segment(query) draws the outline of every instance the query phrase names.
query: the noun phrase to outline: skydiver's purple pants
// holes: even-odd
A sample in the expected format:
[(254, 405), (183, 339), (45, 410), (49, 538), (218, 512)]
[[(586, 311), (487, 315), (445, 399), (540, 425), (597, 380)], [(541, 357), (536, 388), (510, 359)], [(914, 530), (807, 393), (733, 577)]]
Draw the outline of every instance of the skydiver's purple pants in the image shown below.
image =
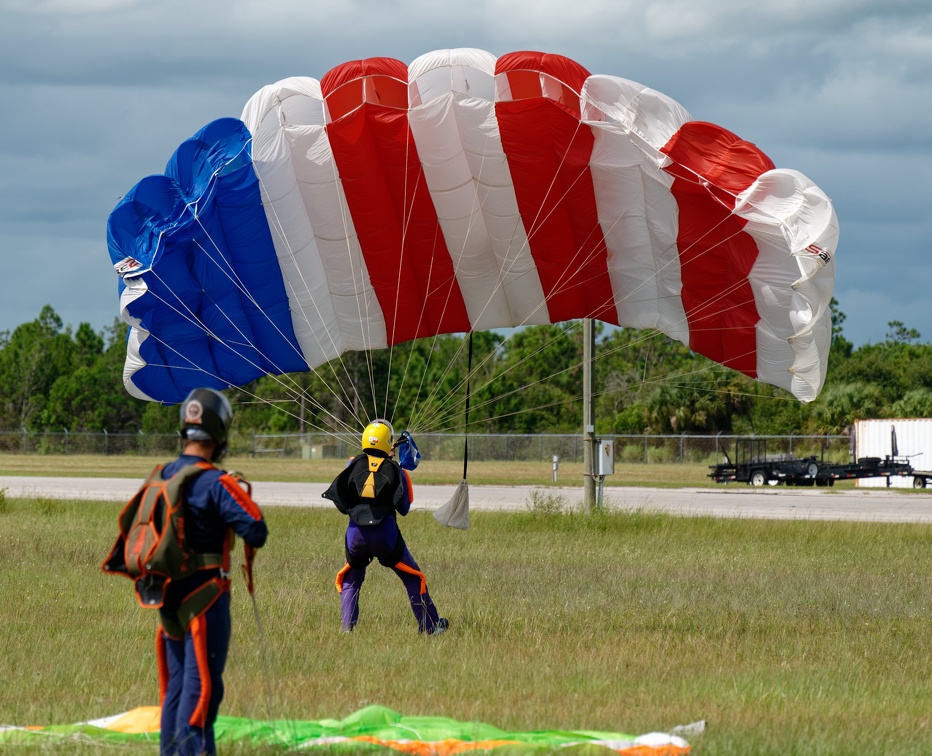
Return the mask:
[[(366, 564), (373, 559), (386, 559), (390, 557), (401, 534), (394, 519), (390, 518), (375, 526), (358, 526), (351, 521), (346, 533), (346, 544), (347, 552), (357, 564)], [(399, 562), (418, 574), (413, 574), (395, 566), (390, 567), (404, 584), (420, 632), (431, 632), (440, 617), (424, 584), (424, 592), (421, 594), (422, 574), (410, 551), (405, 547)], [(367, 566), (354, 566), (344, 573), (341, 596), (341, 625), (343, 630), (352, 630), (358, 621), (359, 605), (359, 594), (366, 575)]]

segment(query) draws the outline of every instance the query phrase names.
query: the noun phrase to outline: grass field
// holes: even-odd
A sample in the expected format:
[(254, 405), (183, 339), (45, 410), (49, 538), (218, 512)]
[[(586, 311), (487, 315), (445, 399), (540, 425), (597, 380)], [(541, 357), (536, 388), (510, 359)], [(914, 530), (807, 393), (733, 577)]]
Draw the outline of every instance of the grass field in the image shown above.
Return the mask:
[[(550, 505), (519, 513), (474, 513), (470, 531), (442, 530), (427, 513), (417, 512), (402, 521), (404, 535), (427, 576), (437, 606), (451, 621), (451, 632), (436, 638), (418, 637), (401, 585), (389, 571), (373, 566), (363, 594), (361, 623), (353, 635), (340, 634), (338, 600), (331, 581), (342, 563), (343, 517), (330, 511), (269, 508), (270, 540), (256, 561), (257, 598), (268, 642), (261, 642), (241, 579), (234, 586), (234, 634), (222, 713), (261, 719), (342, 717), (366, 704), (380, 703), (407, 714), (432, 714), (485, 722), (516, 730), (567, 728), (646, 732), (706, 719), (706, 733), (690, 738), (696, 754), (932, 754), (930, 588), (932, 526), (681, 518), (643, 513), (584, 515)], [(128, 581), (103, 575), (98, 568), (115, 535), (116, 504), (0, 499), (0, 633), (3, 663), (0, 675), (0, 723), (41, 725), (77, 721), (158, 703), (153, 644), (156, 617), (135, 604)]]

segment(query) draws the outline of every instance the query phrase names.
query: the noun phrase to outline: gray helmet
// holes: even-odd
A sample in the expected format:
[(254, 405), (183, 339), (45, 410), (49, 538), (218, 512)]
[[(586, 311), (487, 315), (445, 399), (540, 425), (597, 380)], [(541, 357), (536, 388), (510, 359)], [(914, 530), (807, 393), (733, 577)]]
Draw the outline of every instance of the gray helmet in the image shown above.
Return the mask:
[(229, 431), (232, 418), (232, 408), (227, 398), (218, 391), (208, 388), (193, 389), (180, 406), (180, 435), (184, 440), (207, 441), (215, 441), (216, 448), (211, 461), (219, 461), (226, 452)]

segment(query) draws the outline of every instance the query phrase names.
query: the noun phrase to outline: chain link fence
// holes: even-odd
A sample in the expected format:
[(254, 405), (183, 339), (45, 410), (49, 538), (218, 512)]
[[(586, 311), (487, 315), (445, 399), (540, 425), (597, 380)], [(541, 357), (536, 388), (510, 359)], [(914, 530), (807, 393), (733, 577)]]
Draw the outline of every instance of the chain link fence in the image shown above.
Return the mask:
[[(583, 461), (585, 439), (580, 435), (556, 434), (441, 434), (423, 433), (415, 437), (424, 460), (462, 460), (467, 439), (470, 461), (526, 461), (549, 462), (555, 457), (566, 463)], [(176, 434), (61, 432), (22, 431), (0, 431), (0, 452), (28, 454), (77, 454), (163, 456), (176, 454), (181, 446)], [(672, 435), (650, 434), (613, 434), (599, 437), (614, 442), (615, 463), (636, 464), (669, 463), (718, 464), (727, 454), (734, 460), (738, 436), (725, 434), (688, 434)], [(228, 452), (232, 456), (252, 456), (269, 455), (287, 458), (320, 459), (353, 457), (359, 450), (359, 434), (276, 434), (232, 433)], [(768, 456), (816, 457), (839, 464), (854, 459), (853, 439), (847, 435), (803, 436), (787, 435), (754, 436), (765, 442)]]

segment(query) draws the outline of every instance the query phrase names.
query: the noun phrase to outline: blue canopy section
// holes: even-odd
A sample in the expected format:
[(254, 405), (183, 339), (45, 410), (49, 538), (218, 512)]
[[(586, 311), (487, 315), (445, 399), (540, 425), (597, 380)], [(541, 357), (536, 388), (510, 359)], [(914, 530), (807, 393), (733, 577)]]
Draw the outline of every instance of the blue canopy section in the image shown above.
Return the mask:
[[(242, 385), (263, 375), (308, 370), (295, 336), (284, 282), (261, 199), (259, 183), (251, 162), (251, 134), (240, 120), (228, 118), (212, 122), (179, 147), (167, 165), (165, 175), (147, 177), (132, 188), (111, 213), (108, 223), (108, 247), (115, 268), (120, 275), (121, 312), (131, 326), (125, 382), (131, 393), (166, 403), (180, 403), (193, 388), (204, 386), (222, 389)], [(134, 342), (138, 341), (138, 359), (133, 359)]]

